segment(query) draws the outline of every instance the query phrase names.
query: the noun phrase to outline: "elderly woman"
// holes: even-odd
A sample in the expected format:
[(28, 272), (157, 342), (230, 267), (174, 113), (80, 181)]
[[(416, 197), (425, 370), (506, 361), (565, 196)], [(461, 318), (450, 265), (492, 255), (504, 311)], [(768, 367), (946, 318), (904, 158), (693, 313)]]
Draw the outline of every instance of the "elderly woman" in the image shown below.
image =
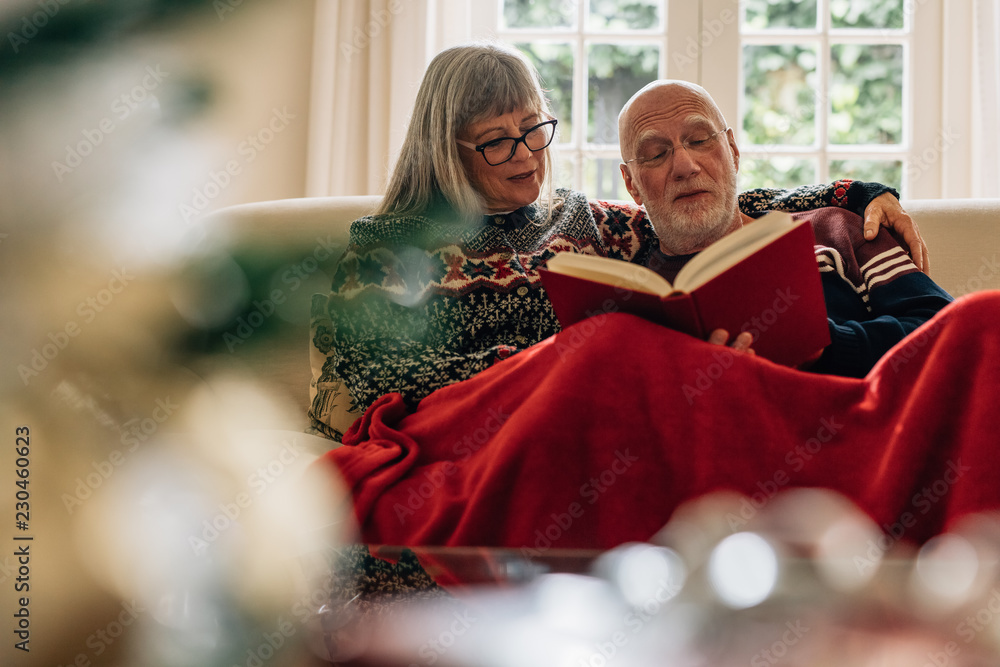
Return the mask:
[[(330, 294), (313, 298), (311, 417), (316, 430), (339, 441), (347, 427), (379, 396), (398, 391), (412, 405), (439, 388), (471, 377), (497, 362), (560, 331), (536, 270), (558, 251), (582, 252), (645, 263), (658, 243), (642, 207), (589, 200), (577, 191), (553, 190), (550, 146), (559, 121), (551, 116), (535, 70), (519, 52), (497, 44), (451, 47), (432, 60), (419, 90), (408, 132), (379, 211), (352, 224), (350, 245), (339, 266)], [(883, 215), (877, 204), (888, 206), (920, 260), (924, 251), (914, 228), (886, 186), (841, 180), (828, 186), (803, 187), (791, 191), (755, 190), (740, 195), (740, 208), (749, 213), (772, 209), (796, 211), (834, 205), (847, 207), (862, 215), (875, 198), (869, 214)]]

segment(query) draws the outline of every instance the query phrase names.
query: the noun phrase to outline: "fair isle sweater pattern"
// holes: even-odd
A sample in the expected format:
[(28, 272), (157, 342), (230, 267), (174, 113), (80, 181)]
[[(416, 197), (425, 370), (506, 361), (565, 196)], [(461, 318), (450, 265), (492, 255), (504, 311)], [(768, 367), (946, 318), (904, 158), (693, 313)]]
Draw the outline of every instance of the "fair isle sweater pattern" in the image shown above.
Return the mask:
[[(645, 264), (658, 243), (643, 208), (627, 202), (588, 201), (583, 194), (559, 189), (551, 217), (546, 221), (543, 208), (532, 205), (509, 214), (485, 216), (469, 225), (421, 217), (366, 216), (352, 223), (349, 245), (336, 270), (329, 293), (313, 297), (311, 320), (311, 419), (315, 431), (339, 440), (348, 426), (379, 396), (398, 391), (412, 405), (433, 391), (467, 378), (561, 330), (541, 283), (537, 269), (558, 252), (590, 253)], [(805, 187), (794, 190), (754, 190), (740, 194), (740, 209), (752, 216), (771, 210), (799, 211), (828, 206), (843, 206), (862, 214), (870, 200), (889, 189), (875, 184), (841, 181), (830, 185)]]

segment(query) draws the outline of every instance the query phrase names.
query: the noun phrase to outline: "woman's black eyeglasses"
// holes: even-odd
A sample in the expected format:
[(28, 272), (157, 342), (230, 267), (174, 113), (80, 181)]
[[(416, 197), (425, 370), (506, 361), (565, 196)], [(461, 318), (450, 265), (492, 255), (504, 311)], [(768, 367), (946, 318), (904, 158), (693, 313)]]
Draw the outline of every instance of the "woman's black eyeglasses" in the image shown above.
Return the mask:
[(495, 166), (510, 160), (515, 154), (518, 143), (524, 143), (527, 148), (533, 152), (543, 150), (552, 142), (557, 119), (552, 119), (538, 124), (529, 129), (518, 138), (506, 137), (496, 139), (477, 145), (460, 140), (456, 140), (459, 144), (475, 150), (481, 153), (488, 164)]

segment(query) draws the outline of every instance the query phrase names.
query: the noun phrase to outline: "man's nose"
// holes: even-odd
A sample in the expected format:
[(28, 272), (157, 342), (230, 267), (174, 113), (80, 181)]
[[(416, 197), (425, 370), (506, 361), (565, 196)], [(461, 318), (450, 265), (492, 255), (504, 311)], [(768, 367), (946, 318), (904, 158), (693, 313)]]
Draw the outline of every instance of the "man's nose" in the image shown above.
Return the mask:
[(671, 167), (671, 174), (674, 179), (679, 180), (687, 178), (700, 172), (701, 168), (691, 152), (682, 144), (678, 144), (673, 153)]

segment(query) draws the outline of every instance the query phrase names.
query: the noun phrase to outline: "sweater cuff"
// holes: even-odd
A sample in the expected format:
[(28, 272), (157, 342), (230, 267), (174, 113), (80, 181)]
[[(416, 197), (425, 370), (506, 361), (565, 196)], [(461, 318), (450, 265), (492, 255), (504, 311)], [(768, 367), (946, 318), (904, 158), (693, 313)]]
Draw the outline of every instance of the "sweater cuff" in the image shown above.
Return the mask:
[(813, 372), (860, 378), (865, 376), (872, 366), (867, 360), (867, 355), (856, 332), (851, 327), (838, 325), (828, 319), (831, 342), (820, 357), (816, 364), (809, 369)]
[(887, 192), (899, 199), (899, 192), (891, 187), (875, 182), (851, 181), (846, 190), (846, 198), (835, 202), (838, 206), (845, 207), (863, 218), (865, 210), (870, 203), (876, 198)]

